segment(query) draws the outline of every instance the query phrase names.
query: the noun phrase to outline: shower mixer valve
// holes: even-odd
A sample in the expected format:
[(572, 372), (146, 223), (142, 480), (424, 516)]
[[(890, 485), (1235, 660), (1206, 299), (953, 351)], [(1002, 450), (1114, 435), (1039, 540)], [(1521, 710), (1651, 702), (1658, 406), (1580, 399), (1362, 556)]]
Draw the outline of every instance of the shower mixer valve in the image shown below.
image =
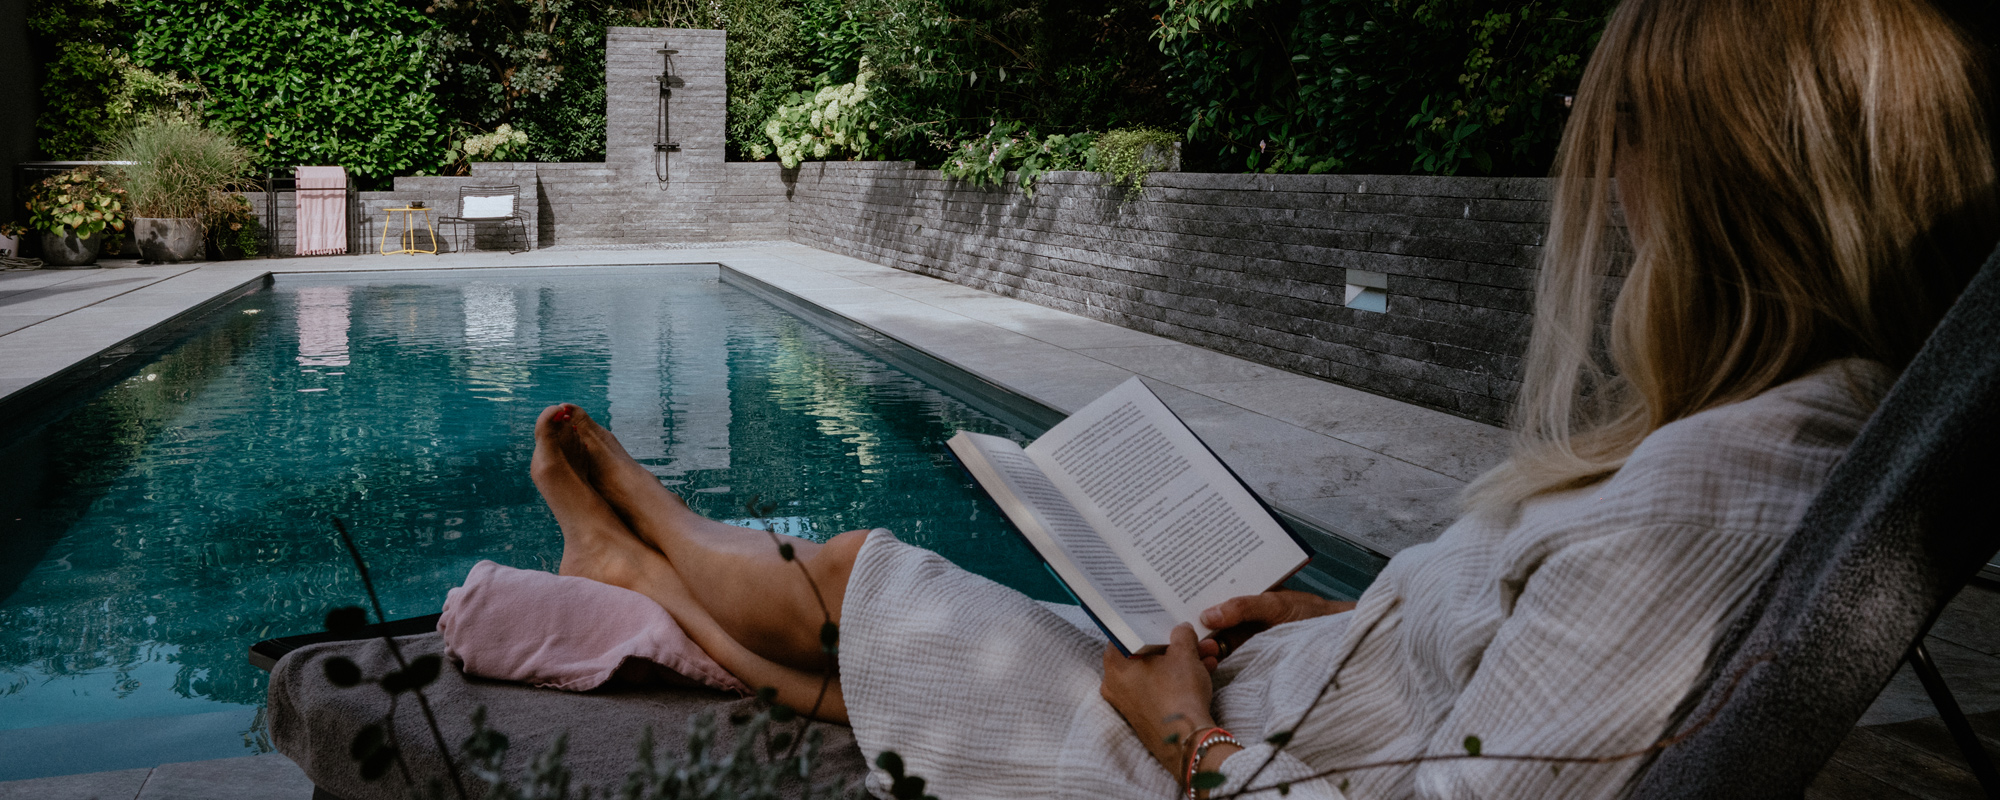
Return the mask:
[(657, 78), (659, 89), (656, 123), (656, 140), (654, 145), (656, 176), (663, 190), (668, 182), (670, 171), (670, 153), (681, 151), (681, 144), (670, 139), (669, 101), (674, 89), (685, 87), (685, 81), (674, 73), (672, 57), (679, 50), (671, 49), (659, 49), (655, 52), (663, 56), (663, 72)]

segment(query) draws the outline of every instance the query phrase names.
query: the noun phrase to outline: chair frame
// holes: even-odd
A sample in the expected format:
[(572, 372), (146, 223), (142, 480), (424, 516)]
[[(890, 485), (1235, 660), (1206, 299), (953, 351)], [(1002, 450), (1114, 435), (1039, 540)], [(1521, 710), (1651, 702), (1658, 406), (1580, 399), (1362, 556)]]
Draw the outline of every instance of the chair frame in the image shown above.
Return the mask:
[[(463, 185), (458, 188), (457, 202), (451, 214), (438, 216), (437, 221), (440, 228), (446, 225), (464, 225), (473, 226), (473, 235), (469, 242), (476, 246), (476, 226), (480, 223), (514, 224), (519, 227), (522, 245), (522, 250), (508, 250), (509, 254), (525, 252), (529, 247), (524, 214), (520, 207), (521, 193), (519, 184), (489, 184), (485, 185)], [(467, 197), (490, 197), (509, 194), (513, 199), (513, 210), (509, 215), (493, 217), (463, 217), (464, 202)], [(465, 252), (466, 248), (460, 247), (458, 252)]]

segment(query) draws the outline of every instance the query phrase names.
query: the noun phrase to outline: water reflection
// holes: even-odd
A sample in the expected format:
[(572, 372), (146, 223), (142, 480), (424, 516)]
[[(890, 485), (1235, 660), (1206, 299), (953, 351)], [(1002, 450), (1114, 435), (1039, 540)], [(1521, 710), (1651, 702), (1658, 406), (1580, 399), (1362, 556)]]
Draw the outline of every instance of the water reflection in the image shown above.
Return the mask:
[(485, 399), (500, 402), (510, 401), (517, 390), (523, 389), (531, 376), (525, 364), (539, 354), (535, 347), (520, 347), (516, 342), (520, 313), (516, 287), (475, 281), (461, 289), (466, 367), (465, 381), (470, 390)]
[(350, 319), (349, 287), (343, 286), (308, 287), (298, 292), (296, 317), (297, 321), (298, 351), (297, 362), (300, 366), (322, 367), (344, 367), (350, 363), (348, 334)]
[(0, 596), (0, 740), (59, 723), (195, 713), (262, 704), (265, 676), (244, 662), (244, 647), (258, 639), (316, 628), (327, 607), (357, 602), (361, 588), (324, 518), (338, 513), (356, 530), (392, 617), (431, 613), (477, 559), (530, 568), (554, 568), (560, 535), (527, 477), (534, 417), (545, 404), (570, 400), (598, 412), (659, 473), (680, 482), (697, 511), (737, 519), (753, 496), (780, 509), (748, 524), (815, 538), (878, 524), (987, 574), (1048, 598), (1061, 597), (1032, 556), (985, 509), (940, 445), (957, 428), (1009, 435), (1002, 425), (754, 299), (712, 280), (633, 273), (565, 275), (373, 285), (283, 283), (220, 311), (209, 329), (0, 457), (28, 493), (0, 493), (0, 519), (9, 519)]

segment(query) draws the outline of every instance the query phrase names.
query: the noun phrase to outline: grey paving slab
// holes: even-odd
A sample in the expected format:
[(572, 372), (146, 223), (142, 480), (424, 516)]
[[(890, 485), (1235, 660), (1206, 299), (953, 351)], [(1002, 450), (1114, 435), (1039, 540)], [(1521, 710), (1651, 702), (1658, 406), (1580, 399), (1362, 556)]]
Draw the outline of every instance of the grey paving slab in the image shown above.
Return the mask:
[(32, 314), (0, 313), (0, 336), (7, 334), (52, 318), (55, 314)]
[(925, 319), (979, 326), (990, 330), (993, 326), (936, 306), (871, 288), (808, 290), (793, 293), (827, 308), (858, 319), (863, 316), (882, 315), (916, 319)]
[(945, 297), (935, 301), (937, 305), (972, 318), (1066, 348), (1098, 348), (1148, 346), (1170, 343), (1170, 340), (1108, 323), (1055, 311), (982, 292), (978, 298)]
[[(832, 297), (842, 292), (873, 298), (883, 298), (885, 293), (875, 287), (870, 287), (853, 280), (838, 276), (821, 274), (801, 276), (798, 280), (788, 281), (788, 291), (804, 296), (811, 293), (825, 293)], [(733, 263), (731, 266), (755, 277), (759, 270), (737, 268)], [(773, 265), (762, 270), (787, 269), (783, 266)]]
[(1337, 436), (1352, 433), (1442, 426), (1466, 421), (1462, 418), (1355, 389), (1301, 376), (1288, 376), (1280, 380), (1193, 384), (1185, 388), (1315, 431)]
[(1281, 370), (1190, 345), (1175, 342), (1135, 347), (1084, 348), (1076, 352), (1180, 386), (1211, 383), (1274, 380), (1294, 377)]
[(1295, 500), (1357, 494), (1387, 494), (1439, 488), (1457, 489), (1463, 481), (1178, 387), (1151, 382), (1151, 387), (1190, 427), (1251, 486), (1268, 499)]
[(39, 270), (25, 270), (0, 273), (0, 298), (28, 291), (56, 285), (84, 277), (86, 273)]
[(186, 302), (170, 303), (160, 301), (167, 298), (150, 297), (117, 305), (102, 303), (74, 310), (64, 315), (63, 324), (70, 326), (83, 326), (92, 331), (116, 337), (114, 341), (137, 335), (161, 323), (171, 319), (215, 293), (211, 292), (199, 299), (187, 298)]
[(976, 350), (969, 348), (936, 353), (963, 368), (1065, 413), (1071, 413), (1133, 376), (1130, 371), (1068, 352), (1052, 354), (1024, 345), (1001, 343)]
[(1438, 488), (1374, 494), (1354, 494), (1283, 501), (1282, 505), (1380, 553), (1393, 554), (1412, 546), (1434, 540), (1458, 515), (1456, 500), (1459, 488)]
[(153, 770), (138, 793), (137, 800), (310, 800), (314, 791), (313, 784), (301, 769), (282, 754), (253, 756), (161, 765)]
[(1510, 437), (1505, 430), (1470, 421), (1458, 420), (1454, 424), (1392, 430), (1333, 434), (1335, 438), (1418, 465), (1468, 483), (1504, 461), (1509, 451)]
[(134, 275), (113, 280), (95, 281), (75, 281), (19, 293), (0, 298), (0, 309), (12, 313), (46, 313), (57, 314), (122, 295), (162, 280), (168, 276), (144, 276)]
[(137, 797), (151, 770), (141, 768), (14, 781), (0, 782), (0, 800), (130, 800)]

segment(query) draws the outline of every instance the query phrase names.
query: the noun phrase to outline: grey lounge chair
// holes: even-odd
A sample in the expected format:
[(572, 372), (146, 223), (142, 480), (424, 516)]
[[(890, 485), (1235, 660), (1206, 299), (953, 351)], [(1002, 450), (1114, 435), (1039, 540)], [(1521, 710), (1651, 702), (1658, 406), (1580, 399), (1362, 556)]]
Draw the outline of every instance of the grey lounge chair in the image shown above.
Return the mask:
[[(509, 250), (510, 254), (528, 250), (528, 241), (525, 225), (525, 215), (520, 208), (520, 188), (518, 184), (500, 185), (467, 185), (459, 187), (458, 200), (452, 215), (439, 216), (439, 226), (452, 225), (472, 226), (473, 234), (468, 241), (476, 246), (477, 240), (477, 224), (484, 224), (515, 225), (520, 231), (522, 250)], [(461, 252), (468, 248), (460, 247)]]
[(1885, 398), (1777, 557), (1776, 564), (1742, 617), (1719, 644), (1707, 689), (1684, 705), (1683, 727), (1713, 718), (1678, 745), (1663, 750), (1646, 770), (1634, 796), (1648, 800), (1798, 797), (1908, 656), (1989, 796), (2000, 797), (1989, 760), (1919, 644), (1942, 609), (2000, 548), (2000, 525), (1989, 502), (2000, 481), (2000, 252), (1996, 250)]
[[(1690, 737), (1660, 752), (1642, 772), (1631, 796), (1648, 800), (1799, 797), (1905, 658), (1911, 658), (1984, 783), (1992, 774), (1983, 752), (1918, 643), (1941, 609), (2000, 547), (2000, 531), (1983, 503), (2000, 479), (2000, 251), (1995, 252), (1878, 409), (1814, 503), (1737, 624), (1719, 642), (1711, 678), (1683, 704), (1682, 729), (1708, 718)], [(449, 665), (435, 689), (448, 741), (462, 741), (471, 707), (486, 705), (495, 724), (516, 737), (518, 758), (538, 754), (560, 729), (572, 730), (571, 763), (579, 782), (613, 786), (631, 764), (628, 755), (641, 727), (654, 724), (669, 747), (685, 719), (705, 708), (727, 714), (735, 702), (712, 692), (681, 691), (626, 695), (569, 695), (465, 677)], [(361, 783), (346, 749), (354, 731), (384, 714), (379, 693), (332, 689), (321, 676), (321, 660), (336, 653), (354, 659), (370, 675), (388, 671), (388, 656), (380, 641), (322, 643), (287, 652), (273, 639), (254, 660), (276, 661), (270, 691), (272, 740), (321, 786), (349, 800), (395, 795), (392, 783)], [(436, 775), (440, 764), (415, 713), (398, 715), (401, 740), (417, 767)], [(833, 726), (824, 775), (860, 776), (867, 769), (849, 734)], [(440, 652), (440, 637), (428, 634), (403, 639), (406, 653)]]

